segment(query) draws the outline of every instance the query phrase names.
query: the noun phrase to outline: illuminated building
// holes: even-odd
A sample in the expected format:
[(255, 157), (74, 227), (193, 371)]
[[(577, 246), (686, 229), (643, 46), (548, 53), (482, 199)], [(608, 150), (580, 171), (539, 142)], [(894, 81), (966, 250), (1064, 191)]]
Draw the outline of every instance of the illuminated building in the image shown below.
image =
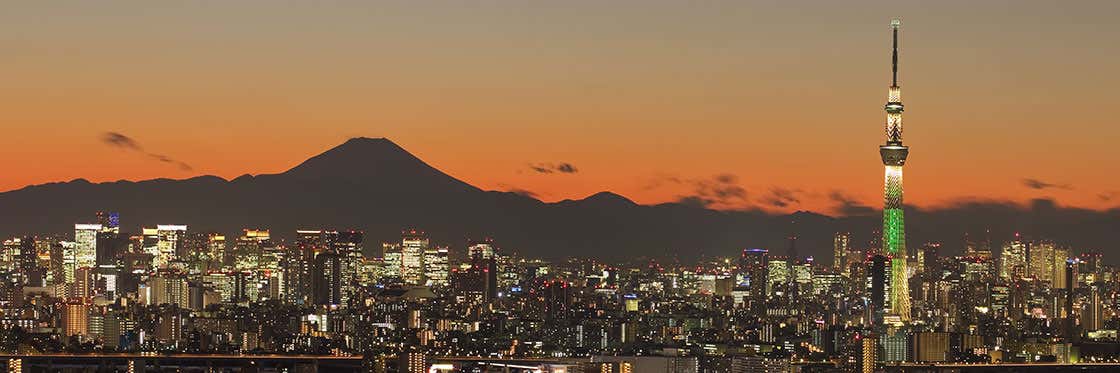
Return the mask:
[(340, 256), (340, 272), (341, 303), (345, 304), (356, 295), (360, 271), (364, 258), (363, 252), (364, 232), (354, 230), (337, 232), (337, 237), (333, 243), (333, 248)]
[(1064, 248), (1055, 248), (1053, 258), (1052, 268), (1053, 268), (1051, 287), (1055, 289), (1062, 289), (1066, 287), (1066, 262), (1069, 257), (1069, 250)]
[(896, 19), (891, 22), (893, 37), (892, 72), (892, 84), (889, 88), (888, 101), (885, 107), (887, 113), (886, 132), (887, 140), (885, 144), (880, 146), (880, 154), (885, 167), (883, 224), (882, 235), (882, 249), (884, 254), (890, 256), (890, 312), (902, 322), (908, 322), (910, 318), (910, 303), (907, 273), (907, 255), (903, 213), (903, 167), (908, 155), (908, 147), (903, 144), (903, 128), (902, 117), (903, 109), (898, 82), (898, 31), (901, 23)]
[(860, 353), (859, 364), (861, 373), (874, 373), (876, 368), (877, 354), (878, 347), (876, 338), (869, 336), (863, 336), (860, 339)]
[(289, 250), (286, 259), (284, 279), (285, 283), (284, 289), (289, 301), (298, 304), (311, 304), (314, 300), (314, 276), (316, 255), (326, 250), (323, 231), (319, 230), (298, 230), (294, 247)]
[(239, 270), (256, 270), (266, 247), (272, 246), (270, 231), (266, 229), (243, 229), (243, 233), (236, 241), (231, 255), (225, 255), (223, 264)]
[(450, 268), (449, 263), (449, 253), (447, 248), (431, 248), (424, 250), (424, 256), (423, 261), (425, 268), (425, 276), (428, 286), (447, 286)]
[(400, 244), (394, 243), (383, 243), (382, 247), (383, 251), (382, 257), (383, 259), (383, 269), (381, 273), (381, 277), (400, 279), (401, 275), (401, 270), (403, 265), (402, 260), (402, 248)]
[(486, 239), (481, 241), (473, 242), (468, 246), (468, 257), (473, 259), (476, 258), (489, 259), (495, 257), (495, 249), (493, 245), (493, 241), (489, 239)]
[(933, 242), (929, 242), (921, 246), (917, 252), (916, 264), (918, 273), (926, 274), (928, 277), (936, 275), (940, 275), (940, 269), (938, 263), (938, 252), (942, 244)]
[(75, 246), (74, 251), (75, 259), (75, 266), (79, 268), (84, 267), (91, 268), (96, 266), (97, 235), (102, 229), (101, 224), (74, 224), (74, 240)]
[(64, 284), (72, 284), (75, 280), (77, 243), (70, 241), (59, 242), (58, 250), (59, 258), (61, 259), (62, 279)]
[(1050, 241), (1039, 241), (1031, 243), (1028, 247), (1029, 266), (1029, 277), (1044, 283), (1051, 283), (1055, 272), (1054, 267), (1055, 244)]
[(745, 249), (740, 259), (739, 268), (741, 280), (739, 284), (747, 286), (750, 291), (751, 300), (761, 300), (765, 299), (767, 292), (768, 251), (764, 249)]
[(416, 229), (413, 229), (402, 232), (401, 253), (401, 278), (405, 284), (414, 285), (419, 285), (424, 284), (425, 267), (424, 264), (424, 253), (430, 246), (430, 242), (425, 233)]
[(790, 281), (790, 267), (788, 263), (785, 259), (772, 258), (767, 262), (766, 292), (768, 296), (772, 296), (786, 288)]
[(850, 250), (851, 238), (851, 234), (847, 232), (837, 232), (834, 236), (834, 256), (833, 267), (838, 273), (842, 272), (846, 273), (846, 259)]
[(71, 301), (63, 304), (63, 331), (66, 336), (80, 335), (84, 336), (89, 333), (89, 306), (83, 302), (77, 301)]
[(950, 344), (949, 339), (949, 333), (941, 332), (920, 332), (913, 335), (913, 340), (914, 360), (918, 362), (944, 362), (949, 360), (949, 350)]
[(1026, 277), (1027, 271), (1027, 263), (1028, 245), (1017, 234), (1015, 240), (1006, 243), (1003, 247), (1000, 257), (1000, 277), (1006, 280), (1018, 280)]
[(184, 250), (183, 241), (186, 235), (187, 225), (157, 225), (157, 228), (142, 228), (144, 251), (153, 257), (152, 266), (153, 269), (166, 268), (170, 262), (176, 258), (180, 250)]
[(219, 267), (225, 262), (226, 246), (226, 237), (220, 234), (212, 233), (207, 236), (207, 250), (211, 261), (218, 264)]

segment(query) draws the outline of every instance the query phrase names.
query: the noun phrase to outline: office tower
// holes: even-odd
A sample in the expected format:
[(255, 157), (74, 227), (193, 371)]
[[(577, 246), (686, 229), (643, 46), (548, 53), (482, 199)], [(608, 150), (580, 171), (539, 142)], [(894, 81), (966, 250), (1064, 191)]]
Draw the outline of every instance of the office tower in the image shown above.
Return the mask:
[(894, 19), (891, 24), (893, 36), (892, 71), (892, 84), (889, 88), (888, 101), (885, 107), (887, 114), (886, 132), (887, 140), (885, 144), (880, 146), (880, 154), (885, 167), (883, 224), (882, 237), (882, 247), (884, 254), (890, 256), (891, 264), (891, 316), (897, 316), (900, 322), (908, 322), (910, 318), (910, 304), (906, 266), (907, 260), (903, 213), (903, 167), (908, 155), (908, 147), (903, 144), (903, 133), (902, 116), (903, 110), (898, 83), (898, 33), (901, 21)]
[(447, 248), (430, 248), (424, 250), (424, 256), (423, 261), (425, 268), (425, 276), (427, 285), (432, 286), (443, 287), (448, 285), (448, 280), (450, 268), (449, 261), (449, 252)]
[(143, 240), (143, 250), (152, 256), (152, 269), (166, 268), (172, 260), (176, 259), (186, 234), (187, 225), (157, 225), (156, 228), (142, 228)]
[(342, 284), (343, 256), (339, 253), (333, 250), (327, 250), (316, 255), (315, 259), (314, 284), (313, 288), (315, 304), (336, 306), (343, 303), (342, 294)]
[(740, 276), (742, 277), (741, 285), (748, 286), (750, 298), (755, 301), (761, 301), (766, 299), (767, 292), (768, 251), (763, 249), (747, 249), (742, 252), (739, 265)]
[(298, 230), (295, 245), (287, 254), (284, 269), (285, 292), (290, 301), (299, 304), (311, 304), (314, 300), (314, 283), (315, 259), (317, 254), (325, 251), (326, 247), (323, 232), (319, 230)]
[(356, 230), (350, 230), (346, 231), (338, 231), (337, 238), (334, 243), (334, 249), (341, 257), (341, 303), (346, 304), (351, 299), (357, 295), (360, 269), (364, 259), (363, 250), (364, 236), (364, 232)]
[(381, 277), (389, 279), (394, 279), (399, 280), (401, 277), (401, 272), (403, 264), (402, 257), (402, 246), (397, 243), (383, 243), (382, 247), (383, 251), (382, 257), (383, 259), (383, 267)]
[(766, 285), (766, 295), (771, 296), (776, 295), (787, 290), (790, 279), (790, 266), (788, 261), (784, 258), (778, 257), (774, 257), (769, 260), (767, 264)]
[(102, 229), (101, 224), (74, 224), (75, 262), (75, 266), (79, 268), (84, 267), (92, 268), (96, 266), (97, 235)]
[(883, 323), (883, 318), (891, 306), (891, 301), (890, 292), (894, 290), (891, 288), (892, 272), (891, 265), (887, 256), (881, 255), (873, 255), (868, 262), (867, 275), (867, 286), (870, 299), (870, 306), (872, 313), (872, 324), (877, 325)]
[(1003, 247), (1000, 257), (1000, 277), (1006, 280), (1013, 281), (1025, 278), (1027, 273), (1027, 264), (1028, 246), (1017, 233), (1015, 239), (1006, 243)]
[(1051, 283), (1053, 279), (1052, 277), (1055, 271), (1054, 266), (1055, 244), (1051, 241), (1038, 241), (1028, 244), (1029, 277), (1044, 283)]
[(1054, 250), (1052, 267), (1054, 271), (1051, 277), (1052, 281), (1050, 286), (1054, 289), (1064, 289), (1066, 286), (1065, 279), (1066, 281), (1066, 262), (1069, 258), (1069, 249), (1057, 247)]
[(1088, 288), (1089, 292), (1085, 302), (1082, 304), (1081, 319), (1081, 324), (1084, 331), (1093, 331), (1100, 330), (1103, 325), (1103, 312), (1100, 286), (1093, 285)]
[(925, 244), (918, 250), (917, 257), (918, 272), (925, 274), (927, 278), (939, 277), (941, 270), (939, 263), (939, 252), (941, 249), (941, 244), (938, 242), (929, 242)]
[(468, 256), (472, 261), (476, 258), (486, 259), (495, 258), (496, 252), (492, 239), (487, 238), (482, 240), (471, 242), (468, 246)]
[(1078, 265), (1078, 261), (1074, 259), (1067, 259), (1065, 264), (1066, 268), (1066, 273), (1065, 304), (1064, 308), (1065, 314), (1065, 336), (1068, 342), (1074, 340), (1078, 334), (1075, 328), (1074, 313), (1074, 290), (1076, 286), (1076, 268)]
[(491, 239), (471, 242), (468, 246), (468, 268), (456, 271), (452, 276), (451, 281), (459, 293), (473, 296), (481, 300), (488, 300), (496, 297), (498, 285), (498, 269), (497, 256)]
[(1086, 283), (1090, 283), (1098, 281), (1105, 281), (1100, 277), (1103, 275), (1102, 254), (1096, 251), (1089, 251), (1083, 253), (1079, 256), (1081, 264), (1081, 270), (1079, 272), (1086, 275), (1085, 280)]
[(838, 232), (834, 234), (834, 254), (833, 269), (838, 273), (846, 273), (847, 271), (846, 259), (850, 250), (851, 240), (851, 234), (847, 232)]
[(67, 284), (73, 284), (75, 276), (75, 271), (77, 267), (77, 256), (78, 246), (75, 242), (69, 241), (60, 242), (60, 244), (58, 253), (61, 260), (63, 279), (62, 283)]
[(176, 305), (181, 308), (189, 308), (190, 304), (189, 285), (186, 276), (183, 274), (162, 270), (150, 278), (147, 289), (149, 290), (148, 299), (151, 305), (160, 305), (167, 304)]
[(225, 261), (224, 258), (227, 250), (226, 245), (226, 238), (224, 235), (215, 233), (210, 233), (207, 238), (207, 251), (211, 262), (216, 264), (220, 268)]
[(230, 266), (238, 270), (247, 270), (251, 271), (255, 270), (259, 267), (260, 259), (264, 252), (265, 248), (273, 246), (269, 229), (243, 229), (242, 235), (236, 241), (230, 255), (225, 255), (223, 265)]
[(402, 232), (401, 251), (401, 278), (405, 284), (414, 285), (424, 284), (424, 252), (430, 247), (430, 242), (425, 233), (415, 229), (411, 229)]
[(127, 238), (123, 236), (116, 230), (104, 228), (96, 234), (96, 264), (100, 266), (107, 265), (116, 265), (118, 256), (127, 249), (128, 245)]

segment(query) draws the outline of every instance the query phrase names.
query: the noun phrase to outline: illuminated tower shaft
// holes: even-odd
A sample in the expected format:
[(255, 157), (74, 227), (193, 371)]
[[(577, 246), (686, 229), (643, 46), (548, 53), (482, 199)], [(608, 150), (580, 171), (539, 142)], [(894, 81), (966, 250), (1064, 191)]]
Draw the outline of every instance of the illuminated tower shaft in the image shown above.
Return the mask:
[(908, 153), (908, 147), (903, 144), (903, 133), (902, 116), (903, 108), (898, 80), (898, 31), (901, 23), (896, 18), (891, 24), (893, 39), (892, 64), (892, 84), (889, 88), (888, 99), (885, 109), (887, 113), (886, 130), (887, 142), (880, 146), (880, 154), (885, 167), (883, 224), (882, 237), (883, 252), (891, 258), (890, 316), (896, 316), (901, 322), (908, 322), (910, 318), (910, 301), (906, 271), (907, 253), (905, 241), (903, 202), (903, 169)]

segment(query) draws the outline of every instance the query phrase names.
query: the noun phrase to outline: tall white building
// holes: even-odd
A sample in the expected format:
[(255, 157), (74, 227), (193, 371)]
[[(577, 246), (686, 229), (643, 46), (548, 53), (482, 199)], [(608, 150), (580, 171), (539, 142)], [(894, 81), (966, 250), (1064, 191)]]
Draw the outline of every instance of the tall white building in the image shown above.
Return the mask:
[(425, 267), (424, 264), (424, 252), (430, 247), (430, 242), (424, 232), (413, 229), (403, 232), (401, 247), (402, 262), (401, 271), (401, 278), (406, 284), (417, 285), (424, 284)]
[(449, 252), (447, 248), (425, 249), (423, 261), (425, 266), (425, 272), (426, 282), (428, 286), (445, 286), (449, 285), (450, 266), (449, 263)]
[(1016, 237), (1016, 239), (1005, 244), (1000, 257), (1000, 263), (999, 274), (1001, 278), (1012, 280), (1018, 280), (1027, 276), (1027, 252), (1028, 248), (1027, 243)]
[(102, 229), (102, 224), (75, 224), (74, 229), (75, 229), (74, 240), (75, 246), (74, 250), (75, 260), (75, 266), (79, 268), (92, 268), (96, 267), (96, 257), (97, 235)]

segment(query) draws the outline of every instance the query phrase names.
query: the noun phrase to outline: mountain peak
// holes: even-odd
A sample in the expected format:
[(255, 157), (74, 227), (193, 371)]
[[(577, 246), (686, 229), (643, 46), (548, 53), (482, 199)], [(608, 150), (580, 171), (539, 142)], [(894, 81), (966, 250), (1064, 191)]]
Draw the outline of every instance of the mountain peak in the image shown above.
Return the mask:
[(628, 205), (637, 205), (635, 202), (623, 196), (613, 192), (606, 191), (602, 191), (589, 196), (583, 199), (582, 201), (604, 203), (610, 203)]
[(282, 173), (282, 175), (304, 180), (318, 179), (368, 183), (383, 183), (405, 188), (406, 185), (415, 188), (421, 185), (434, 185), (453, 186), (458, 190), (473, 190), (477, 189), (432, 167), (403, 148), (387, 138), (378, 138), (356, 137), (313, 157)]

